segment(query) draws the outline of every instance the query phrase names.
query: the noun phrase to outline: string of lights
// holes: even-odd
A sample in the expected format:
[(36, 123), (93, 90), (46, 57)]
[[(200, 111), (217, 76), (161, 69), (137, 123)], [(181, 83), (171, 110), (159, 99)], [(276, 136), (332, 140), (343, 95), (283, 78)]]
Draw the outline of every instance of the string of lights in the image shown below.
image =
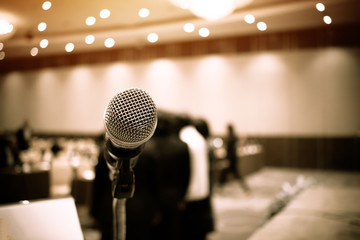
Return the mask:
[[(97, 15), (88, 16), (84, 21), (89, 33), (84, 38), (85, 45), (93, 45), (96, 41), (100, 41), (95, 32), (91, 33), (93, 27), (100, 22), (110, 18), (112, 14), (110, 9), (100, 9)], [(0, 61), (5, 58), (4, 44), (1, 37), (11, 34), (15, 27), (6, 19), (0, 18)], [(200, 26), (191, 22), (188, 22), (183, 25), (183, 31), (189, 34), (197, 32), (198, 36), (205, 38), (209, 37), (211, 34), (210, 28), (205, 26)], [(263, 21), (258, 21), (254, 15), (250, 13), (245, 13), (242, 20), (249, 25), (254, 24), (259, 31), (266, 31), (268, 27), (267, 23)], [(51, 47), (52, 43), (48, 38), (42, 38), (37, 44), (39, 46), (33, 46), (30, 50), (30, 55), (35, 57), (40, 54), (42, 50)], [(316, 3), (315, 8), (321, 13), (323, 13), (323, 20), (325, 24), (332, 24), (332, 19), (326, 12), (326, 6), (322, 3)], [(197, 1), (185, 0), (187, 1), (176, 0), (171, 0), (171, 3), (183, 9), (190, 9), (190, 5)], [(151, 44), (155, 44), (163, 36), (156, 32), (149, 32), (146, 36), (146, 41)], [(105, 39), (103, 44), (105, 48), (112, 48), (117, 45), (117, 41), (122, 41), (114, 36), (109, 36)], [(51, 26), (46, 21), (42, 21), (37, 26), (37, 31), (41, 34), (47, 32)], [(46, 1), (42, 3), (41, 7), (43, 11), (52, 11), (56, 10), (56, 4), (54, 4), (50, 1)], [(141, 19), (145, 19), (149, 17), (152, 10), (144, 7), (138, 10), (137, 14)], [(69, 41), (64, 46), (64, 51), (68, 53), (75, 52), (77, 47), (76, 43)], [(222, 16), (214, 18), (208, 17), (203, 17), (209, 21), (209, 22), (217, 20), (231, 14), (235, 10), (233, 9)], [(241, 7), (251, 2), (253, 0), (246, 0), (242, 3)], [(207, 3), (210, 5), (215, 4), (216, 1), (211, 1)], [(207, 1), (197, 0), (203, 4)], [(212, 11), (214, 15), (215, 10)], [(200, 5), (204, 7), (206, 5)]]

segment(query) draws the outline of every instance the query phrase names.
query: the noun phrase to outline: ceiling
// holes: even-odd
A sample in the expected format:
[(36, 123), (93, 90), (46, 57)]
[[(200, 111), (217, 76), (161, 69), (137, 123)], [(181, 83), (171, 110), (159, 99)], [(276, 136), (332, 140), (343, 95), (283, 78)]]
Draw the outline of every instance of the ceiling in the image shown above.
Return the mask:
[[(54, 0), (50, 9), (45, 12), (41, 7), (45, 0), (2, 0), (0, 4), (0, 18), (5, 18), (14, 25), (15, 31), (9, 36), (0, 38), (4, 45), (2, 51), (6, 53), (6, 58), (30, 57), (30, 48), (39, 47), (38, 56), (68, 54), (64, 49), (66, 43), (71, 42), (75, 45), (74, 52), (87, 52), (105, 49), (104, 40), (109, 37), (116, 39), (114, 48), (146, 45), (150, 43), (146, 39), (148, 34), (153, 32), (158, 34), (159, 40), (155, 44), (202, 39), (197, 32), (200, 27), (207, 27), (210, 31), (209, 38), (216, 38), (256, 34), (260, 32), (255, 25), (261, 20), (267, 24), (266, 32), (289, 31), (299, 29), (314, 28), (324, 26), (323, 16), (328, 15), (332, 18), (333, 24), (346, 24), (360, 21), (358, 11), (360, 7), (360, 0), (322, 0), (326, 8), (324, 12), (316, 11), (315, 4), (319, 1), (309, 0), (254, 0), (249, 5), (237, 9), (229, 16), (216, 21), (206, 21), (195, 16), (187, 10), (180, 9), (166, 0)], [(191, 33), (187, 33), (182, 29), (186, 22), (192, 22), (197, 30)], [(146, 18), (140, 18), (137, 11), (143, 7), (150, 9), (150, 15)], [(254, 14), (256, 22), (251, 24), (246, 23), (242, 18), (249, 13)], [(108, 19), (100, 19), (99, 12), (103, 9), (108, 9), (112, 12)], [(94, 43), (89, 45), (84, 42), (85, 37), (89, 34), (95, 35), (96, 39)], [(97, 21), (92, 27), (85, 24), (85, 19), (90, 16), (96, 17)], [(40, 22), (47, 22), (47, 29), (41, 33), (36, 28)], [(43, 49), (38, 46), (42, 39), (48, 39), (49, 46)]]

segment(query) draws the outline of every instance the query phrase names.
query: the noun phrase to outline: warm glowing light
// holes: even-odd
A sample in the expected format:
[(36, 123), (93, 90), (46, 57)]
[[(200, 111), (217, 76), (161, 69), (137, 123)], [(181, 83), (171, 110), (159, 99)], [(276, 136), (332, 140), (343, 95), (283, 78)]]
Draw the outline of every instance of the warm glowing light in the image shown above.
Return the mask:
[(170, 2), (176, 6), (181, 8), (184, 9), (189, 9), (191, 2), (191, 0), (170, 0)]
[(150, 33), (149, 35), (148, 33), (147, 39), (149, 42), (154, 43), (158, 41), (158, 35), (155, 33)]
[(202, 27), (204, 28), (200, 28), (199, 31), (199, 35), (202, 37), (208, 37), (210, 34), (210, 32), (208, 28)]
[(255, 18), (252, 14), (248, 14), (244, 16), (244, 19), (246, 23), (251, 24), (255, 22)]
[(254, 0), (169, 0), (172, 4), (180, 8), (189, 10), (195, 15), (210, 21), (214, 21), (225, 17), (229, 15), (237, 8), (243, 7), (251, 3)]
[(38, 48), (37, 47), (33, 47), (30, 51), (31, 56), (36, 56), (38, 53)]
[(332, 22), (332, 20), (330, 16), (325, 16), (324, 15), (323, 20), (326, 24), (331, 24)]
[(86, 20), (86, 24), (89, 26), (94, 25), (96, 21), (96, 18), (92, 16), (89, 16)]
[(223, 146), (223, 139), (219, 137), (218, 137), (214, 139), (213, 140), (213, 145), (215, 148), (219, 148)]
[(0, 51), (0, 60), (3, 60), (5, 57), (5, 52), (4, 51)]
[(263, 31), (264, 31), (268, 28), (267, 27), (266, 23), (262, 22), (258, 22), (257, 25), (258, 30)]
[(226, 16), (232, 13), (235, 8), (235, 5), (233, 0), (200, 0), (196, 1), (192, 1), (189, 8), (192, 13), (207, 20), (212, 21), (217, 20)]
[(109, 18), (111, 14), (110, 10), (106, 9), (104, 9), (100, 11), (100, 17), (104, 19)]
[(40, 47), (42, 48), (46, 48), (47, 47), (49, 42), (48, 41), (47, 39), (44, 39), (40, 41)]
[(48, 25), (44, 22), (41, 22), (38, 26), (38, 30), (41, 32), (46, 30), (47, 26)]
[(316, 5), (316, 9), (321, 12), (323, 12), (325, 9), (325, 7), (323, 3), (317, 3)]
[(115, 40), (112, 38), (107, 38), (104, 43), (105, 47), (110, 48), (114, 46), (115, 44)]
[(92, 35), (88, 35), (87, 37), (86, 35), (85, 42), (85, 43), (90, 45), (90, 44), (94, 43), (95, 39), (96, 38)]
[(73, 51), (75, 47), (73, 43), (67, 43), (65, 47), (65, 51), (68, 52), (72, 52)]
[(147, 8), (141, 8), (138, 12), (138, 14), (140, 17), (145, 18), (149, 16), (150, 12)]
[(27, 204), (31, 203), (27, 200), (23, 200), (19, 202), (23, 204), (25, 205), (29, 205)]
[(4, 44), (0, 42), (0, 52), (3, 48), (4, 46)]
[(45, 10), (49, 10), (51, 8), (52, 4), (50, 1), (45, 1), (42, 5), (42, 9)]
[(183, 26), (185, 27), (183, 28), (185, 32), (191, 33), (192, 32), (195, 30), (195, 26), (191, 23), (187, 23)]
[(87, 180), (93, 180), (95, 178), (95, 174), (94, 171), (90, 170), (84, 170), (82, 173), (82, 177)]
[(13, 31), (13, 25), (8, 22), (8, 21), (4, 19), (0, 19), (0, 35), (8, 34), (9, 33)]

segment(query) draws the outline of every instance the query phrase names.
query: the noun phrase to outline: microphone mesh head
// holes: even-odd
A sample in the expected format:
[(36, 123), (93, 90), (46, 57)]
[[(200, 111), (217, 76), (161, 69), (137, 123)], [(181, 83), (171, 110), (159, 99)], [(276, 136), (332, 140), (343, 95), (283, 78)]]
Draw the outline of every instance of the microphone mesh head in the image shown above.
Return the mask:
[(109, 103), (106, 109), (105, 116), (105, 126), (108, 137), (115, 146), (126, 148), (136, 148), (151, 138), (155, 130), (157, 122), (157, 116), (156, 107), (151, 97), (144, 91), (140, 89), (134, 88), (125, 90), (114, 96)]

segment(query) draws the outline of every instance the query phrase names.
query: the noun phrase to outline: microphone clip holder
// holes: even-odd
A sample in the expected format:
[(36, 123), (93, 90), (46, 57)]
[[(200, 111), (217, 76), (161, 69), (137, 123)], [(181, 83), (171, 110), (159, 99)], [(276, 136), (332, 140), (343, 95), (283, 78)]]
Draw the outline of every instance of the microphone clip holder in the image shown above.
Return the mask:
[(112, 144), (110, 140), (106, 140), (105, 145), (107, 151), (105, 151), (105, 157), (107, 164), (111, 171), (112, 177), (112, 192), (113, 198), (121, 199), (126, 198), (124, 199), (132, 198), (134, 194), (135, 188), (135, 175), (133, 169), (137, 162), (137, 159), (141, 152), (144, 146), (144, 143), (138, 147), (134, 149), (127, 149), (117, 148)]

